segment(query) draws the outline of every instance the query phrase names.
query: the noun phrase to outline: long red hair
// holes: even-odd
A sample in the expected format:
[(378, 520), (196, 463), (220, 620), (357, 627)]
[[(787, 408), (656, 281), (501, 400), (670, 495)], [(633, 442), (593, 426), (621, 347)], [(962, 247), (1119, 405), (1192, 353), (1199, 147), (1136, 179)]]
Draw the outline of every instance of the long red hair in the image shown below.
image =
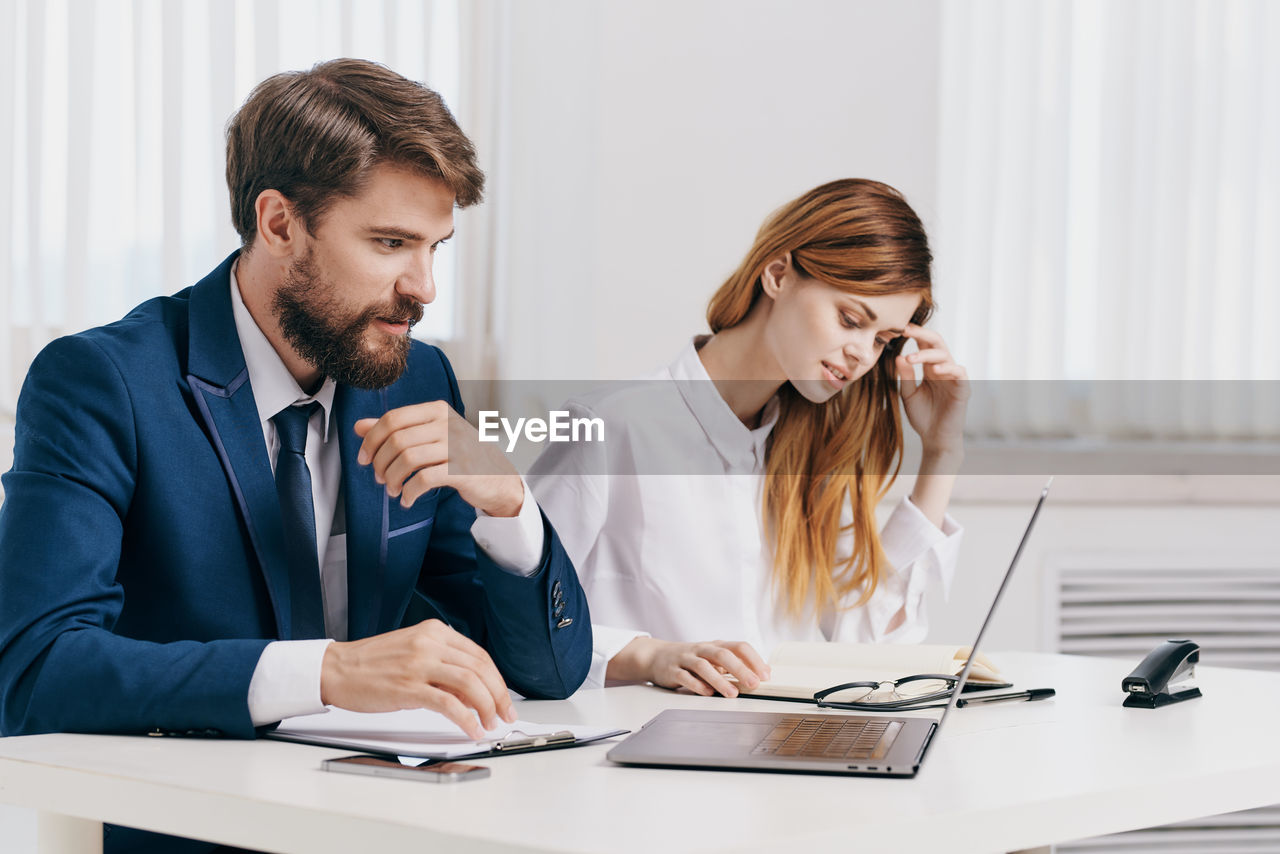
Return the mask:
[[(891, 486), (901, 465), (903, 434), (894, 361), (904, 342), (899, 338), (886, 347), (877, 363), (866, 375), (823, 404), (810, 403), (788, 383), (780, 389), (780, 413), (767, 446), (763, 515), (774, 553), (774, 580), (787, 611), (799, 617), (808, 606), (846, 608), (863, 605), (872, 595), (888, 567), (875, 520), (875, 508)], [(713, 333), (739, 324), (763, 295), (761, 277), (769, 262), (789, 252), (796, 272), (804, 276), (863, 296), (918, 291), (922, 301), (911, 322), (922, 325), (932, 312), (930, 265), (932, 258), (921, 221), (899, 192), (885, 184), (862, 179), (844, 179), (821, 185), (780, 208), (765, 221), (744, 261), (713, 296), (706, 315)], [(836, 555), (838, 539), (852, 529), (853, 551), (845, 560)], [(841, 526), (841, 512), (848, 502), (852, 505), (852, 524)]]

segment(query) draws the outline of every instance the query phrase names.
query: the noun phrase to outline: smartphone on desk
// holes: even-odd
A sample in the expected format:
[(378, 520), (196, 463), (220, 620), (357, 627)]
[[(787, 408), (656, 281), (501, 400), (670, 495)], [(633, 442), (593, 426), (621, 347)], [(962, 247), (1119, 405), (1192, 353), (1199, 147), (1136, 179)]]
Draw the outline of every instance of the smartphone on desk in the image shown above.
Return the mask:
[(404, 765), (397, 760), (379, 756), (362, 754), (323, 760), (321, 768), (329, 771), (418, 780), (423, 782), (450, 783), (482, 779), (491, 776), (489, 767), (454, 762), (433, 762), (424, 759), (424, 764), (413, 766)]

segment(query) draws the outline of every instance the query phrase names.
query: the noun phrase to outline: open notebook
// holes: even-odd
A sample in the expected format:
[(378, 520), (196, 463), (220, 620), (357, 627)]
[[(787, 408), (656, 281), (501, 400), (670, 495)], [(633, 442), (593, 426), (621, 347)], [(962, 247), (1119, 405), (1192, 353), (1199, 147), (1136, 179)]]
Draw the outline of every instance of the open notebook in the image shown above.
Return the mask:
[[(886, 681), (917, 674), (957, 675), (964, 667), (970, 648), (951, 645), (834, 643), (830, 642), (791, 642), (778, 645), (769, 659), (772, 677), (744, 697), (812, 701), (815, 693), (839, 684), (858, 681)], [(978, 653), (965, 687), (970, 690), (1011, 687), (988, 657)], [(827, 699), (836, 702), (847, 699), (843, 692), (830, 695)]]
[(383, 713), (362, 713), (332, 708), (323, 713), (285, 719), (268, 737), (283, 740), (383, 754), (438, 759), (456, 759), (576, 746), (623, 734), (625, 730), (575, 725), (540, 724), (523, 721), (500, 725), (483, 741), (474, 741), (444, 716), (424, 709), (407, 710)]

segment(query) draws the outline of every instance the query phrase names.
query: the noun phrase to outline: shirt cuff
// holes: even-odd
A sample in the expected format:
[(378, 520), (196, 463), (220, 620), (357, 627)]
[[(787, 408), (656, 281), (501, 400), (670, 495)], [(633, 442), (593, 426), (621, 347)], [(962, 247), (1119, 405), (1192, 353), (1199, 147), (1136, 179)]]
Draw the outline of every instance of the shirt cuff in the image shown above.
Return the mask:
[[(964, 529), (949, 514), (945, 514), (941, 530), (926, 517), (907, 495), (893, 512), (880, 532), (881, 543), (889, 563), (902, 578), (909, 576), (917, 588), (923, 588), (929, 581), (935, 581), (941, 585), (944, 597), (948, 598)], [(939, 560), (930, 562), (927, 572), (909, 572), (919, 560), (934, 551)]]
[(252, 723), (256, 727), (272, 724), (293, 716), (316, 714), (326, 710), (321, 700), (321, 676), (323, 657), (331, 639), (310, 640), (272, 642), (265, 647), (254, 670), (248, 690), (248, 707)]
[(541, 567), (545, 534), (542, 515), (527, 483), (522, 476), (524, 495), (520, 511), (515, 517), (494, 517), (477, 508), (476, 513), (477, 517), (471, 528), (471, 533), (477, 545), (501, 568), (513, 574), (527, 576), (533, 575)]
[[(946, 515), (940, 530), (906, 496), (880, 531), (882, 545), (890, 567), (867, 606), (871, 632), (877, 643), (908, 643), (924, 641), (928, 630), (925, 608), (925, 594), (929, 584), (938, 583), (945, 600), (948, 596), (955, 575), (963, 529), (950, 515)], [(891, 631), (887, 628), (901, 611), (905, 619)]]
[(586, 688), (605, 688), (608, 662), (634, 639), (638, 637), (650, 637), (649, 633), (627, 629), (615, 628), (592, 624), (592, 659), (588, 674), (582, 686)]

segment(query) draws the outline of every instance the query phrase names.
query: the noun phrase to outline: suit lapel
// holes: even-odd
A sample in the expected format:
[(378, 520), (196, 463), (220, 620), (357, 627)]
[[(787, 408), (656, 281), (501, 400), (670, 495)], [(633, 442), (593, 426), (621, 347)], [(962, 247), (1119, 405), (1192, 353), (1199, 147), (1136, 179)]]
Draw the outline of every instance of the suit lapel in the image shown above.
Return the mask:
[(367, 417), (380, 417), (387, 409), (385, 391), (361, 391), (339, 385), (335, 397), (335, 410), (339, 433), (347, 542), (348, 636), (352, 640), (372, 635), (388, 628), (382, 625), (384, 577), (387, 557), (388, 499), (386, 490), (374, 480), (372, 467), (359, 465), (356, 458), (361, 441), (354, 431), (354, 421)]
[(229, 288), (230, 268), (236, 256), (234, 252), (220, 267), (192, 288), (190, 298), (190, 332), (187, 380), (195, 402), (230, 483), (267, 585), (280, 639), (291, 637), (289, 574), (279, 502), (259, 418), (233, 316)]

